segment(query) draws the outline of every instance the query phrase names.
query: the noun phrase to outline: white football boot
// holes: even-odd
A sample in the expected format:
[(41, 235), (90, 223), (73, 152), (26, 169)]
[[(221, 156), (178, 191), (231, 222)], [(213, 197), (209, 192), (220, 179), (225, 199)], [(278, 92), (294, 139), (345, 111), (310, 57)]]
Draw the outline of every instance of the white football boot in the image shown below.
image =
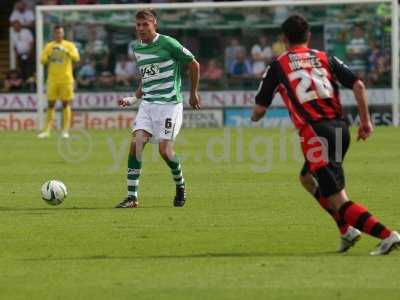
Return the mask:
[(357, 229), (351, 226), (349, 226), (345, 234), (341, 235), (341, 240), (337, 248), (337, 252), (339, 253), (343, 253), (347, 251), (356, 244), (356, 242), (360, 240), (361, 236), (361, 232)]
[(61, 138), (66, 139), (70, 138), (69, 137), (69, 135), (68, 131), (62, 131), (61, 136)]
[(40, 133), (36, 136), (40, 139), (43, 139), (51, 137), (50, 136), (50, 131), (44, 131)]
[(376, 250), (370, 253), (370, 255), (375, 256), (384, 255), (388, 254), (393, 250), (400, 247), (400, 235), (397, 231), (392, 231), (392, 233), (387, 238), (382, 240)]

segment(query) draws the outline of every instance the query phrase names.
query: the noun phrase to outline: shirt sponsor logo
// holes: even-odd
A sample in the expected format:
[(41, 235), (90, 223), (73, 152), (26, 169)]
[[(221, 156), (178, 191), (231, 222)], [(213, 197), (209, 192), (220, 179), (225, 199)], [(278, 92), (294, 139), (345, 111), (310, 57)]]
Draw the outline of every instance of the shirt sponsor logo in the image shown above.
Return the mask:
[(160, 73), (160, 72), (159, 68), (157, 64), (148, 64), (150, 65), (145, 65), (140, 67), (140, 72), (143, 79), (145, 79), (158, 76)]

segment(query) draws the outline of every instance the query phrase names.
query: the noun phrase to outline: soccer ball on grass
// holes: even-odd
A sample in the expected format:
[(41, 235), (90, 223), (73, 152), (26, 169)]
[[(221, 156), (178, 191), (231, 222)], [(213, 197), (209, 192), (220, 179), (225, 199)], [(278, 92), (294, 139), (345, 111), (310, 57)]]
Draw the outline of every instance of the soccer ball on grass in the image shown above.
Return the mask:
[(67, 189), (65, 185), (61, 181), (55, 180), (49, 180), (51, 181), (46, 181), (42, 186), (41, 190), (42, 198), (47, 204), (54, 205), (58, 205), (62, 203), (67, 196)]

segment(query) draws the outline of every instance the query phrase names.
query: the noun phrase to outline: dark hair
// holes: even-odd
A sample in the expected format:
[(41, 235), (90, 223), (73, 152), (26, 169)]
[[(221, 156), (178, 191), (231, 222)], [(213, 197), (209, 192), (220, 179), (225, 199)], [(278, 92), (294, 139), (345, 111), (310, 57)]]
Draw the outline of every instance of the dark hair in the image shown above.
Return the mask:
[(302, 16), (298, 14), (296, 14), (291, 16), (285, 20), (281, 27), (283, 32), (289, 43), (290, 44), (297, 44), (306, 43), (308, 39), (309, 30), (309, 24), (306, 19)]
[(136, 19), (143, 19), (149, 17), (151, 17), (155, 19), (155, 20), (157, 19), (157, 15), (155, 11), (156, 10), (150, 9), (142, 9), (144, 10), (139, 10), (136, 14)]
[(64, 27), (63, 26), (59, 24), (60, 25), (55, 25), (53, 29), (53, 31), (55, 31), (59, 29), (63, 29)]

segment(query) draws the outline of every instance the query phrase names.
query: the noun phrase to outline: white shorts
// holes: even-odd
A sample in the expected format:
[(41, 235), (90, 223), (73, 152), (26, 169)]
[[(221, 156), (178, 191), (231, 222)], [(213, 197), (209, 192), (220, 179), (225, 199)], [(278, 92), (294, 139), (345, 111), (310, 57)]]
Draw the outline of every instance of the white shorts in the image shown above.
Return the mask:
[(133, 127), (133, 132), (139, 130), (143, 130), (151, 134), (155, 140), (175, 140), (180, 130), (182, 123), (183, 106), (182, 103), (175, 104), (158, 104), (145, 101), (142, 101), (139, 107)]

